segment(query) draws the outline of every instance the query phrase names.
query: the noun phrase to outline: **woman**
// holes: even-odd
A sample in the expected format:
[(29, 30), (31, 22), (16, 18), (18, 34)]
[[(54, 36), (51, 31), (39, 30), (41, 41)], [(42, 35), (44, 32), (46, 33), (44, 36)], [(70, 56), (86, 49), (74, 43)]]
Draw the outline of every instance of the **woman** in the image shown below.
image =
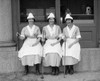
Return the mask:
[(62, 64), (66, 66), (66, 67), (65, 73), (68, 74), (66, 73), (73, 74), (74, 72), (73, 65), (77, 64), (80, 60), (80, 52), (81, 48), (80, 47), (79, 40), (81, 37), (79, 28), (75, 25), (73, 23), (73, 18), (69, 15), (71, 14), (67, 14), (65, 18), (65, 20), (67, 25), (63, 30), (64, 37), (64, 41), (65, 41), (62, 46), (63, 52), (63, 56), (62, 61), (63, 63)]
[(55, 17), (53, 13), (50, 13), (50, 14), (47, 19), (48, 19), (49, 23), (47, 26), (43, 27), (43, 34), (44, 38), (46, 38), (47, 39), (45, 44), (44, 47), (44, 66), (51, 66), (52, 68), (52, 74), (54, 75), (58, 75), (59, 73), (59, 69), (60, 61), (62, 56), (62, 52), (60, 42), (61, 38), (60, 34), (61, 36), (61, 30), (59, 26), (54, 24), (55, 20)]
[(24, 40), (25, 39), (26, 39), (23, 44), (22, 48), (19, 50), (18, 55), (18, 56), (21, 60), (23, 66), (25, 66), (25, 74), (29, 73), (28, 72), (28, 66), (32, 66), (36, 65), (36, 73), (39, 74), (40, 73), (39, 70), (39, 64), (41, 63), (42, 47), (40, 43), (40, 33), (41, 35), (39, 27), (34, 24), (34, 21), (35, 19), (32, 13), (29, 13), (28, 18), (27, 16), (28, 22), (29, 24), (23, 28), (21, 32), (20, 39)]

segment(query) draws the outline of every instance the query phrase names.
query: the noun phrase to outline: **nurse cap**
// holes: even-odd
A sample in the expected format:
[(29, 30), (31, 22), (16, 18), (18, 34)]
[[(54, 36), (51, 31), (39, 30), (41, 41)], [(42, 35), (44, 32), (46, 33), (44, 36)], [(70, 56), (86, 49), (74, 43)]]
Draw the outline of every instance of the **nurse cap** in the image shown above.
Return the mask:
[(74, 20), (73, 19), (70, 15), (71, 14), (66, 14), (65, 20), (68, 19)]
[(47, 19), (51, 18), (55, 18), (54, 14), (52, 13), (50, 13), (48, 17), (47, 18)]
[(31, 13), (29, 13), (27, 19), (34, 18), (33, 14)]

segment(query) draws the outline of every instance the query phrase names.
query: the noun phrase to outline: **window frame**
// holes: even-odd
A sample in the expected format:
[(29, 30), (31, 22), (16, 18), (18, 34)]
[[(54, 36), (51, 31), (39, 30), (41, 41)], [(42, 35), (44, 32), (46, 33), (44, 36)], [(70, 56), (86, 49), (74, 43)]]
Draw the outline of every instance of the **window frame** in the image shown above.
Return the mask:
[[(97, 4), (97, 0), (94, 0), (94, 8), (93, 9), (94, 11), (93, 11), (93, 19), (89, 20), (88, 19), (81, 20), (81, 19), (76, 19), (74, 21), (75, 24), (79, 24), (82, 25), (82, 24), (84, 25), (84, 24), (87, 24), (88, 25), (88, 24), (91, 24), (91, 25), (96, 25), (97, 22), (96, 19), (97, 19), (96, 13), (97, 14), (97, 11), (96, 8), (97, 8), (96, 5)], [(65, 24), (61, 22), (60, 18), (61, 19), (61, 16), (59, 17), (59, 22), (60, 22), (60, 24)], [(77, 14), (71, 14), (71, 15), (77, 15)], [(87, 22), (84, 22), (86, 20)], [(59, 4), (61, 6), (61, 4)], [(60, 14), (62, 13), (60, 12)], [(61, 0), (60, 0), (61, 1)], [(59, 7), (60, 8), (60, 7)], [(82, 23), (83, 22), (83, 23)]]

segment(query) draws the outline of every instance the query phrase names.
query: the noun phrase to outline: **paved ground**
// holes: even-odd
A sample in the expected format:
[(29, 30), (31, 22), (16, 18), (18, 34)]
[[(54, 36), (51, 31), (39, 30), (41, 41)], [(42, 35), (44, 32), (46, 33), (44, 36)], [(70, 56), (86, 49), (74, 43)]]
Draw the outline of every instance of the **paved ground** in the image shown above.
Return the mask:
[(0, 74), (0, 81), (100, 81), (100, 72), (84, 72), (80, 73), (76, 73), (72, 75), (66, 75), (65, 74), (65, 79), (63, 74), (61, 74), (57, 76), (53, 76), (48, 74), (49, 75), (44, 75), (44, 79), (41, 79), (41, 75), (28, 74), (27, 76), (23, 75), (21, 74), (23, 73), (14, 73), (4, 74)]

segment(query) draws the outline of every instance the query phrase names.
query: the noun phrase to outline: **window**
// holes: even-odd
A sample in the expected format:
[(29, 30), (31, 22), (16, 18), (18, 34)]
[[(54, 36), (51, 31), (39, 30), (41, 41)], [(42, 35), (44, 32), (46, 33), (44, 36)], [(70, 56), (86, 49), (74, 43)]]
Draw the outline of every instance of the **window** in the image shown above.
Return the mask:
[(85, 20), (86, 21), (87, 20), (91, 22), (93, 21), (94, 17), (94, 0), (60, 0), (61, 4), (60, 2), (60, 9), (61, 17), (63, 20), (62, 21), (64, 24), (64, 20), (66, 13), (70, 13), (71, 15), (74, 19), (74, 20), (78, 21), (76, 20), (80, 20), (84, 21)]
[(55, 0), (20, 0), (20, 21), (22, 22), (26, 22), (27, 20), (27, 14), (30, 12), (32, 12), (35, 17), (36, 22), (39, 22), (46, 21), (47, 15), (51, 12), (55, 13)]

